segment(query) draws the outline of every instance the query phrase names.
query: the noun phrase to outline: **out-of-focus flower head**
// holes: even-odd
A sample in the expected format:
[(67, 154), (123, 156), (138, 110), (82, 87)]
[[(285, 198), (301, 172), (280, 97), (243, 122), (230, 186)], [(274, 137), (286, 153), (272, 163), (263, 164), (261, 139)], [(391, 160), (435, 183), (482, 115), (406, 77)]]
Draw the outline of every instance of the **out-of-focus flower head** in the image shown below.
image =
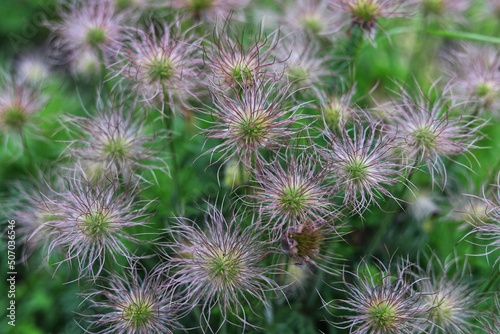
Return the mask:
[(16, 63), (15, 69), (15, 73), (16, 79), (20, 82), (26, 83), (35, 86), (42, 83), (46, 79), (47, 79), (50, 73), (50, 67), (45, 58), (42, 56), (33, 53), (29, 53), (22, 56)]
[(471, 154), (469, 150), (478, 147), (474, 144), (483, 138), (480, 132), (485, 122), (473, 116), (452, 115), (457, 113), (460, 105), (454, 100), (447, 97), (450, 87), (446, 86), (439, 96), (433, 99), (429, 96), (437, 83), (436, 81), (431, 87), (429, 93), (425, 94), (419, 86), (413, 91), (400, 86), (399, 101), (393, 101), (384, 131), (390, 136), (396, 138), (396, 143), (401, 150), (407, 165), (415, 165), (425, 162), (431, 175), (433, 182), (437, 182), (436, 175), (442, 176), (446, 185), (447, 173), (443, 158), (451, 159), (457, 155)]
[(54, 194), (51, 189), (55, 189), (62, 190), (64, 185), (59, 175), (52, 175), (41, 173), (29, 180), (17, 181), (11, 185), (8, 200), (2, 203), (2, 207), (6, 208), (1, 213), (8, 217), (16, 221), (16, 241), (23, 246), (20, 260), (24, 262), (37, 250), (46, 250), (46, 246), (50, 243), (50, 228), (46, 223), (54, 218), (54, 212), (58, 210), (52, 205), (47, 203), (45, 200), (48, 196), (53, 196)]
[(328, 78), (332, 75), (332, 71), (328, 67), (331, 58), (327, 56), (319, 56), (319, 46), (316, 42), (311, 40), (304, 36), (299, 35), (295, 36), (291, 35), (282, 39), (278, 45), (275, 51), (278, 67), (277, 71), (280, 71), (284, 63), (285, 66), (285, 75), (293, 85), (300, 89), (311, 88), (314, 92), (320, 87), (328, 84)]
[(343, 129), (349, 121), (359, 119), (360, 110), (355, 107), (355, 102), (352, 100), (356, 90), (356, 86), (354, 83), (348, 90), (344, 92), (344, 89), (338, 89), (338, 92), (329, 93), (324, 90), (316, 90), (318, 106), (317, 107), (319, 110), (326, 126), (335, 129)]
[(447, 57), (451, 67), (448, 71), (451, 78), (451, 87), (457, 99), (463, 101), (472, 103), (471, 109), (477, 108), (480, 111), (485, 111), (490, 113), (496, 118), (500, 118), (500, 84), (500, 49), (489, 46), (479, 46), (468, 44), (459, 50), (451, 51)]
[(195, 20), (200, 20), (215, 23), (219, 20), (224, 20), (231, 16), (233, 18), (240, 19), (238, 12), (244, 8), (251, 1), (247, 0), (168, 0), (167, 3), (169, 6), (189, 12)]
[(391, 264), (386, 266), (379, 262), (369, 263), (364, 259), (358, 266), (355, 273), (344, 272), (344, 288), (340, 289), (346, 296), (339, 301), (325, 302), (325, 307), (340, 310), (343, 314), (338, 322), (332, 324), (341, 329), (347, 329), (350, 333), (365, 334), (373, 333), (382, 334), (404, 334), (425, 333), (426, 322), (425, 315), (426, 310), (421, 304), (421, 293), (416, 290), (415, 267), (406, 261), (401, 261), (396, 268), (391, 268)]
[(464, 13), (468, 10), (471, 5), (472, 1), (468, 0), (420, 0), (421, 9), (424, 15), (436, 18), (440, 23), (445, 22), (464, 23), (465, 21)]
[(377, 20), (380, 18), (394, 18), (409, 17), (415, 13), (415, 0), (330, 0), (330, 8), (334, 11), (344, 12), (350, 14), (350, 23), (351, 27), (358, 26), (364, 31), (366, 36), (371, 40), (373, 40), (375, 36), (377, 25)]
[(341, 29), (343, 25), (340, 14), (336, 12), (334, 13), (328, 11), (328, 0), (299, 0), (283, 4), (284, 10), (282, 20), (283, 30), (288, 33), (295, 34), (304, 34), (310, 38), (311, 36), (318, 37), (329, 37)]
[(155, 146), (167, 136), (161, 131), (154, 131), (146, 125), (145, 119), (135, 115), (136, 103), (126, 101), (122, 98), (113, 97), (106, 101), (99, 99), (97, 105), (97, 113), (88, 117), (71, 116), (66, 119), (63, 126), (73, 133), (76, 138), (68, 142), (67, 149), (67, 154), (78, 161), (83, 167), (90, 180), (96, 181), (104, 177), (117, 178), (130, 183), (136, 179), (135, 175), (142, 170), (146, 170), (154, 168), (167, 167)]
[(277, 78), (283, 73), (283, 69), (278, 67), (273, 53), (279, 41), (278, 31), (275, 31), (268, 36), (264, 36), (260, 33), (251, 38), (247, 38), (244, 36), (239, 36), (229, 28), (230, 23), (228, 20), (221, 29), (215, 28), (213, 36), (213, 42), (206, 48), (205, 55), (205, 63), (211, 73), (209, 74), (210, 86), (218, 86), (222, 88), (244, 89), (247, 87), (257, 85), (259, 81), (265, 81), (269, 78)]
[[(16, 78), (0, 70), (0, 132), (5, 138), (22, 136), (28, 132), (27, 130), (33, 127), (37, 114), (44, 108), (46, 101), (46, 97), (39, 92), (39, 89), (25, 82), (21, 82)], [(21, 140), (15, 142), (22, 150), (23, 146)], [(7, 140), (4, 140), (4, 144), (7, 144)]]
[(73, 2), (62, 3), (59, 9), (60, 22), (50, 22), (46, 23), (49, 29), (53, 32), (51, 41), (51, 49), (58, 60), (66, 59), (70, 62), (73, 62), (79, 58), (82, 52), (91, 50), (100, 55), (100, 60), (109, 63), (109, 59), (114, 55), (122, 38), (125, 27), (124, 23), (125, 15), (116, 12), (115, 7), (112, 0), (78, 0)]
[(188, 108), (188, 97), (195, 97), (199, 89), (200, 75), (200, 67), (202, 63), (200, 44), (202, 39), (189, 30), (183, 32), (181, 28), (181, 20), (175, 16), (170, 24), (165, 24), (159, 28), (151, 24), (148, 30), (135, 30), (127, 36), (127, 41), (122, 47), (120, 59), (114, 68), (116, 73), (132, 83), (134, 91), (139, 93), (144, 100), (153, 104), (159, 100), (173, 110), (182, 110)]
[(401, 164), (395, 154), (395, 143), (393, 137), (383, 137), (377, 123), (371, 123), (365, 126), (358, 122), (350, 129), (340, 129), (339, 133), (327, 129), (324, 134), (328, 146), (320, 151), (325, 161), (325, 165), (331, 181), (343, 194), (343, 203), (353, 209), (354, 212), (360, 214), (366, 210), (370, 204), (385, 196), (395, 199), (389, 188), (403, 179), (406, 171), (405, 164)]
[(89, 324), (88, 331), (98, 334), (112, 333), (139, 334), (159, 333), (170, 334), (183, 329), (178, 320), (185, 315), (186, 306), (181, 296), (176, 295), (173, 287), (169, 281), (156, 274), (145, 273), (143, 279), (135, 266), (127, 269), (127, 274), (122, 277), (113, 274), (104, 281), (108, 283), (98, 289), (85, 294), (86, 300), (90, 302), (88, 309), (93, 311), (90, 315), (86, 315), (84, 320)]
[(422, 293), (423, 306), (427, 309), (429, 321), (425, 333), (458, 333), (471, 334), (476, 332), (477, 326), (473, 324), (475, 316), (478, 316), (478, 311), (476, 307), (479, 299), (476, 290), (468, 278), (465, 272), (465, 265), (461, 272), (458, 263), (458, 259), (447, 259), (444, 263), (439, 260), (435, 254), (428, 261), (427, 269), (419, 274), (422, 279), (418, 282), (419, 289)]
[[(478, 244), (486, 246), (486, 249), (484, 255), (487, 256), (490, 254), (496, 255), (500, 250), (500, 172), (497, 177), (497, 182), (492, 187), (494, 191), (491, 196), (486, 190), (483, 190), (483, 195), (480, 199), (484, 202), (487, 211), (476, 215), (470, 215), (468, 222), (475, 228), (468, 234), (475, 234), (479, 240)], [(497, 256), (494, 263), (496, 264), (500, 263), (500, 257)]]
[(249, 325), (244, 310), (254, 312), (255, 303), (262, 303), (267, 301), (270, 293), (274, 294), (278, 288), (276, 282), (268, 276), (278, 271), (275, 265), (264, 265), (263, 261), (270, 253), (272, 243), (262, 237), (263, 232), (256, 222), (252, 222), (247, 228), (243, 226), (242, 216), (236, 216), (226, 219), (221, 211), (215, 207), (209, 205), (203, 224), (198, 224), (185, 218), (178, 218), (176, 223), (171, 225), (168, 229), (172, 235), (173, 241), (166, 244), (165, 254), (167, 258), (164, 268), (172, 273), (172, 280), (194, 306), (201, 304), (202, 312), (202, 329), (207, 329), (212, 333), (217, 333), (220, 328), (210, 328), (209, 322), (212, 316), (213, 309), (217, 306), (222, 319), (217, 326), (222, 326), (230, 314), (239, 320), (236, 324), (244, 328)]
[(239, 162), (243, 162), (246, 166), (250, 166), (252, 161), (258, 156), (260, 150), (271, 150), (286, 146), (285, 140), (297, 134), (299, 130), (291, 127), (298, 119), (296, 113), (300, 105), (290, 106), (284, 104), (289, 97), (289, 84), (282, 86), (272, 80), (260, 82), (246, 88), (241, 92), (236, 88), (231, 95), (224, 89), (219, 89), (215, 87), (212, 91), (213, 106), (204, 111), (214, 119), (204, 133), (209, 138), (221, 139), (222, 142), (210, 150), (211, 154), (222, 153), (221, 159), (226, 162), (233, 156), (237, 158)]

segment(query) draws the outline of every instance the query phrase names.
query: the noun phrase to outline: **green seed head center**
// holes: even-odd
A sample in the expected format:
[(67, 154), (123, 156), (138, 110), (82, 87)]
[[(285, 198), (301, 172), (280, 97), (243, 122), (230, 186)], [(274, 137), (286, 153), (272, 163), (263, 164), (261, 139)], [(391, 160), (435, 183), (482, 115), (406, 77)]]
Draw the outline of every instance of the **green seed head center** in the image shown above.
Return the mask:
[(254, 73), (253, 67), (250, 64), (245, 61), (242, 60), (237, 63), (229, 70), (229, 74), (231, 79), (234, 83), (241, 84), (239, 85), (245, 84), (250, 85), (253, 79)]
[(379, 14), (379, 9), (378, 5), (371, 0), (359, 0), (352, 8), (352, 15), (363, 22), (370, 22), (376, 19)]
[(361, 181), (366, 179), (368, 175), (369, 172), (368, 167), (361, 157), (356, 157), (353, 159), (346, 165), (345, 170), (346, 173), (348, 178), (352, 180), (356, 180)]
[(488, 96), (492, 91), (493, 89), (493, 85), (489, 82), (483, 82), (476, 85), (475, 90), (475, 95), (480, 98), (484, 98)]
[(158, 56), (150, 63), (150, 68), (149, 75), (152, 80), (163, 81), (171, 79), (175, 73), (175, 69), (173, 61), (167, 57), (162, 56)]
[(436, 136), (434, 132), (430, 128), (423, 126), (424, 127), (417, 128), (413, 133), (413, 135), (418, 145), (427, 148), (432, 148), (436, 146)]
[(20, 131), (27, 121), (27, 116), (23, 109), (14, 106), (7, 109), (1, 115), (1, 121), (6, 128), (16, 131)]
[(132, 327), (136, 329), (145, 328), (152, 319), (154, 315), (153, 310), (153, 304), (145, 300), (137, 300), (132, 302), (125, 307), (122, 312), (123, 319)]
[(97, 47), (103, 44), (106, 40), (106, 34), (105, 30), (99, 27), (92, 27), (88, 29), (85, 37), (87, 42), (90, 46)]
[(444, 5), (443, 0), (426, 0), (423, 2), (423, 6), (424, 12), (429, 13), (436, 15), (438, 15), (442, 13), (444, 9)]
[(307, 204), (308, 199), (309, 195), (298, 186), (291, 186), (284, 189), (280, 199), (282, 205), (284, 209), (291, 212), (296, 214), (305, 208)]
[(79, 227), (82, 232), (86, 235), (92, 237), (98, 237), (103, 235), (107, 233), (110, 228), (111, 221), (106, 212), (97, 210), (96, 211), (92, 211), (84, 215), (79, 221)]
[(240, 266), (238, 258), (234, 254), (218, 251), (214, 255), (210, 262), (210, 269), (209, 271), (212, 277), (216, 278), (220, 281), (225, 284), (229, 284), (235, 281), (240, 271)]
[(324, 25), (321, 18), (316, 15), (312, 14), (305, 14), (300, 20), (300, 22), (306, 30), (310, 32), (315, 35), (319, 34), (322, 30)]
[(371, 306), (368, 312), (368, 315), (372, 324), (374, 328), (380, 330), (384, 330), (392, 328), (396, 321), (397, 314), (396, 310), (393, 305), (386, 301), (379, 301)]
[(213, 5), (214, 1), (215, 0), (188, 0), (188, 5), (189, 9), (195, 12), (203, 11), (204, 10), (208, 9)]

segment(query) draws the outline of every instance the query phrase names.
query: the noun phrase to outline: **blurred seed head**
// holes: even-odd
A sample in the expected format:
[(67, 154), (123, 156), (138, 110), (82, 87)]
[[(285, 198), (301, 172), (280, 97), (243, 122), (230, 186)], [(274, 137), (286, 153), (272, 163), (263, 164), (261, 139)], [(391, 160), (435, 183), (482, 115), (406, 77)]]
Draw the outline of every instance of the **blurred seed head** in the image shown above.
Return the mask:
[(4, 137), (4, 146), (11, 140), (20, 153), (24, 152), (24, 136), (29, 134), (30, 136), (39, 132), (35, 127), (39, 112), (42, 111), (46, 104), (47, 98), (41, 94), (38, 88), (25, 82), (21, 82), (10, 75), (0, 71), (0, 132)]
[(500, 52), (495, 48), (488, 46), (478, 46), (470, 44), (466, 44), (459, 50), (450, 51), (446, 56), (450, 67), (448, 73), (451, 78), (451, 88), (457, 98), (462, 101), (471, 103), (471, 109), (477, 109), (482, 112), (487, 112), (496, 118), (500, 118), (500, 113), (496, 112), (500, 107)]
[(354, 83), (345, 93), (342, 88), (332, 94), (322, 90), (317, 90), (316, 92), (319, 110), (326, 126), (333, 129), (340, 129), (345, 128), (346, 124), (350, 121), (358, 118), (359, 111), (355, 109), (355, 103), (353, 100), (353, 96), (356, 91), (356, 86)]
[(219, 20), (223, 20), (229, 17), (235, 18), (239, 18), (238, 12), (247, 6), (250, 1), (248, 0), (167, 0), (168, 5), (174, 8), (180, 9), (190, 13), (195, 20), (200, 20), (215, 23)]
[(90, 180), (96, 181), (104, 177), (119, 178), (123, 181), (133, 182), (140, 171), (163, 168), (167, 167), (162, 158), (158, 156), (159, 152), (156, 147), (166, 136), (163, 132), (159, 131), (154, 132), (152, 128), (146, 124), (146, 119), (135, 115), (136, 109), (136, 103), (126, 101), (121, 97), (111, 97), (108, 101), (103, 101), (99, 98), (96, 108), (98, 113), (84, 117), (70, 116), (63, 125), (78, 138), (68, 141), (67, 154), (81, 163)]
[(407, 17), (415, 14), (414, 0), (330, 0), (330, 6), (333, 11), (345, 12), (351, 15), (350, 22), (351, 27), (356, 26), (360, 27), (371, 40), (374, 38), (377, 26), (377, 20), (381, 18), (390, 18)]
[(497, 265), (500, 261), (500, 257), (495, 256), (500, 250), (500, 174), (498, 174), (496, 184), (492, 185), (493, 193), (491, 196), (486, 190), (483, 190), (483, 195), (480, 199), (484, 204), (487, 209), (484, 215), (483, 211), (479, 214), (471, 215), (468, 221), (474, 228), (472, 232), (469, 233), (475, 233), (480, 245), (484, 245), (486, 248), (484, 255), (494, 254), (493, 258), (495, 258), (494, 264)]
[(277, 71), (285, 64), (285, 75), (290, 82), (299, 89), (311, 88), (314, 92), (319, 87), (328, 85), (328, 80), (332, 74), (328, 66), (331, 59), (327, 56), (319, 56), (319, 45), (305, 36), (297, 35), (282, 39), (275, 50), (278, 68)]
[(473, 324), (474, 318), (479, 315), (476, 307), (479, 301), (479, 297), (475, 286), (469, 281), (465, 271), (465, 265), (461, 272), (458, 263), (458, 259), (448, 259), (443, 263), (434, 254), (428, 261), (427, 269), (420, 274), (420, 277), (424, 277), (429, 278), (420, 280), (418, 284), (420, 291), (425, 292), (422, 296), (424, 306), (427, 310), (429, 322), (425, 333), (465, 333), (463, 334), (475, 333), (478, 327)]
[(333, 13), (328, 10), (328, 0), (300, 0), (284, 4), (284, 11), (282, 19), (283, 30), (288, 33), (298, 35), (304, 34), (309, 37), (314, 37), (318, 38), (325, 37), (329, 37), (342, 28), (341, 16), (336, 12)]
[(35, 86), (42, 83), (49, 75), (51, 70), (46, 60), (43, 56), (32, 54), (26, 54), (19, 59), (16, 65), (16, 71), (15, 69), (16, 79), (20, 82), (25, 83), (29, 85)]
[(437, 19), (437, 22), (442, 23), (446, 21), (456, 23), (464, 23), (465, 21), (464, 13), (468, 10), (471, 5), (471, 1), (467, 0), (420, 0), (421, 9), (424, 15), (429, 17), (433, 17)]
[(51, 49), (57, 59), (67, 58), (68, 61), (72, 62), (78, 59), (81, 53), (90, 50), (102, 54), (103, 60), (107, 62), (116, 50), (118, 45), (122, 38), (125, 27), (124, 22), (125, 17), (122, 14), (116, 13), (114, 5), (112, 0), (79, 0), (62, 4), (59, 9), (60, 22), (50, 22), (46, 23), (49, 29), (53, 32)]

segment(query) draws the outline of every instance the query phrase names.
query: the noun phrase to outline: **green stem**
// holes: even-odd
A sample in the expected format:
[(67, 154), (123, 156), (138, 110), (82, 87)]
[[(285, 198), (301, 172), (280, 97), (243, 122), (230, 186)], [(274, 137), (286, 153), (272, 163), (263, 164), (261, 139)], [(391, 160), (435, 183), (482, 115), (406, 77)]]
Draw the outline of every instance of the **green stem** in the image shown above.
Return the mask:
[(356, 78), (355, 71), (357, 62), (361, 49), (362, 44), (364, 40), (364, 33), (362, 29), (357, 25), (353, 25), (350, 30), (350, 38), (347, 45), (346, 50), (346, 54), (348, 58), (351, 65), (349, 76), (351, 83), (355, 83), (355, 76)]
[(167, 130), (167, 135), (170, 135), (169, 142), (169, 147), (172, 158), (172, 171), (171, 176), (174, 182), (174, 192), (172, 196), (172, 202), (175, 203), (179, 200), (181, 194), (180, 187), (180, 183), (179, 176), (180, 178), (179, 167), (177, 161), (177, 157), (175, 145), (174, 141), (173, 122), (173, 114), (172, 110), (165, 101), (165, 97), (167, 96), (167, 90), (164, 84), (162, 82), (163, 98), (163, 105), (162, 107), (166, 130)]
[[(484, 289), (483, 292), (488, 292), (489, 290), (500, 276), (500, 270), (498, 271), (497, 271), (495, 275), (488, 283)], [(497, 291), (496, 289), (495, 291)]]
[[(391, 206), (388, 211), (388, 213), (394, 212), (393, 216), (389, 216), (384, 220), (382, 222), (373, 238), (370, 243), (366, 253), (367, 254), (373, 255), (374, 252), (378, 247), (386, 234), (394, 219), (392, 218), (400, 211), (396, 210), (398, 205), (397, 200), (394, 200)], [(411, 170), (402, 187), (398, 194), (395, 198), (398, 199), (403, 198), (406, 191), (411, 184), (411, 179), (414, 174), (416, 170), (416, 166), (414, 165)]]

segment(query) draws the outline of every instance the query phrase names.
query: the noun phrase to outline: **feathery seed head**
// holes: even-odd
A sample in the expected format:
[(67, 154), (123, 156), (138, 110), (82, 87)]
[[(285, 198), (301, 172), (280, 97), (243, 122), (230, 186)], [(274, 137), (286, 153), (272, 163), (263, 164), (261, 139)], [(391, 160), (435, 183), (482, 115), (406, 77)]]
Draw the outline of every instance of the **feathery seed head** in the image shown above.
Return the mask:
[(420, 304), (421, 293), (417, 292), (414, 288), (416, 282), (411, 278), (415, 276), (412, 270), (412, 265), (403, 262), (396, 267), (396, 272), (391, 268), (379, 263), (371, 267), (364, 260), (358, 267), (356, 273), (348, 273), (354, 277), (354, 283), (344, 278), (345, 289), (340, 290), (347, 295), (340, 305), (331, 306), (326, 302), (326, 307), (333, 307), (347, 313), (341, 317), (345, 319), (334, 324), (337, 328), (348, 329), (353, 333), (366, 334), (370, 333), (387, 334), (402, 334), (423, 333), (425, 321), (424, 314), (425, 309)]
[(124, 23), (124, 15), (116, 13), (113, 1), (109, 0), (100, 1), (98, 0), (79, 0), (74, 3), (69, 3), (59, 9), (62, 22), (49, 22), (47, 24), (54, 34), (52, 42), (54, 43), (53, 51), (57, 53), (56, 56), (67, 56), (71, 62), (78, 59), (81, 53), (89, 50), (102, 53), (106, 61), (116, 49), (117, 44), (121, 41), (123, 32), (125, 28)]
[(177, 320), (185, 314), (183, 299), (175, 294), (173, 286), (167, 281), (163, 281), (158, 275), (151, 275), (146, 272), (143, 279), (136, 268), (132, 268), (126, 277), (111, 276), (107, 281), (109, 285), (89, 294), (90, 306), (96, 313), (87, 316), (90, 326), (89, 330), (95, 329), (94, 333), (100, 334), (111, 333), (138, 334), (159, 333), (172, 334), (176, 330), (183, 329)]
[(288, 108), (284, 105), (287, 97), (289, 85), (282, 87), (273, 82), (262, 82), (245, 89), (241, 93), (237, 91), (230, 95), (223, 89), (213, 89), (212, 94), (213, 107), (206, 111), (214, 120), (214, 124), (205, 130), (206, 136), (210, 138), (222, 139), (222, 143), (212, 149), (211, 152), (220, 152), (224, 155), (220, 158), (227, 162), (233, 155), (240, 162), (248, 165), (261, 149), (272, 149), (283, 146), (283, 140), (291, 137), (298, 131), (290, 126), (297, 121), (296, 111), (299, 106)]
[(329, 221), (333, 216), (334, 210), (329, 201), (333, 190), (324, 184), (325, 173), (318, 172), (318, 161), (313, 157), (300, 156), (288, 158), (282, 163), (277, 159), (271, 164), (263, 166), (256, 171), (254, 193), (251, 197), (255, 202), (260, 215), (267, 219), (273, 230), (281, 234), (284, 229), (309, 221), (314, 221), (319, 224)]
[(223, 20), (230, 17), (234, 20), (234, 16), (239, 16), (238, 11), (242, 10), (249, 2), (249, 0), (169, 0), (168, 5), (174, 8), (184, 10), (190, 13), (194, 19), (211, 22), (217, 24), (218, 20)]
[(377, 24), (377, 20), (381, 18), (404, 17), (411, 16), (415, 11), (413, 7), (415, 1), (411, 0), (330, 0), (331, 10), (349, 13), (351, 16), (351, 26), (359, 26), (372, 39), (376, 30)]
[(337, 13), (332, 13), (327, 10), (328, 4), (328, 0), (297, 0), (285, 7), (282, 21), (283, 25), (283, 29), (287, 32), (295, 34), (304, 34), (308, 36), (321, 37), (333, 34), (341, 28), (340, 15)]
[(138, 243), (138, 239), (128, 233), (127, 228), (144, 226), (146, 217), (145, 211), (148, 206), (144, 203), (138, 207), (134, 204), (134, 195), (128, 191), (120, 191), (118, 184), (101, 182), (95, 183), (86, 178), (80, 168), (70, 177), (66, 179), (66, 189), (62, 190), (53, 189), (44, 200), (44, 205), (53, 217), (46, 223), (49, 228), (51, 241), (49, 247), (49, 255), (54, 249), (61, 248), (67, 252), (66, 259), (61, 262), (78, 261), (79, 277), (89, 275), (94, 279), (101, 273), (106, 259), (116, 261), (118, 255), (127, 259), (131, 258), (131, 252), (124, 242)]
[(356, 123), (352, 130), (340, 129), (340, 136), (328, 130), (324, 133), (329, 146), (321, 152), (325, 160), (329, 176), (344, 193), (344, 204), (352, 206), (355, 212), (361, 213), (373, 202), (383, 195), (394, 197), (386, 187), (399, 182), (404, 175), (405, 166), (398, 162), (394, 157), (394, 146), (393, 139), (382, 137), (377, 125), (373, 124), (363, 127), (360, 123)]
[(211, 71), (210, 78), (211, 84), (223, 88), (230, 88), (239, 90), (243, 90), (247, 87), (258, 85), (260, 81), (264, 81), (267, 79), (277, 77), (283, 70), (278, 68), (273, 57), (273, 53), (279, 41), (278, 32), (273, 32), (271, 35), (263, 37), (259, 34), (254, 37), (250, 42), (243, 42), (243, 36), (239, 37), (230, 30), (228, 22), (220, 31), (217, 27), (214, 31), (214, 42), (205, 50), (205, 63)]
[[(471, 148), (475, 148), (475, 143), (482, 138), (479, 130), (486, 124), (474, 116), (454, 116), (453, 112), (457, 112), (458, 104), (454, 101), (448, 101), (446, 96), (449, 91), (448, 85), (440, 96), (433, 101), (419, 88), (414, 92), (415, 96), (409, 91), (400, 86), (401, 103), (395, 103), (385, 131), (389, 135), (395, 137), (398, 147), (402, 148), (405, 159), (408, 164), (425, 162), (434, 182), (436, 174), (446, 177), (446, 173), (443, 158), (451, 158), (458, 155), (469, 153)], [(436, 82), (430, 90), (434, 89)]]
[(200, 66), (202, 62), (200, 55), (200, 46), (201, 40), (190, 31), (182, 32), (180, 19), (176, 16), (170, 24), (166, 24), (159, 28), (151, 25), (147, 31), (137, 30), (127, 36), (130, 43), (124, 44), (120, 60), (115, 70), (117, 75), (122, 75), (128, 81), (132, 83), (135, 88), (146, 101), (153, 101), (158, 98), (168, 103), (169, 107), (175, 110), (187, 106), (187, 97), (193, 96), (200, 77)]
[(136, 107), (135, 103), (128, 103), (118, 98), (113, 98), (105, 102), (97, 101), (97, 114), (89, 117), (71, 117), (65, 122), (72, 126), (69, 131), (74, 131), (79, 137), (69, 142), (67, 149), (70, 156), (77, 159), (82, 163), (91, 179), (98, 180), (100, 176), (121, 175), (124, 180), (131, 180), (138, 171), (155, 167), (152, 163), (163, 163), (162, 159), (156, 156), (157, 152), (154, 148), (155, 143), (165, 136), (161, 133), (151, 133), (151, 129), (146, 126), (144, 120), (133, 116)]
[(262, 261), (268, 254), (270, 243), (260, 239), (260, 234), (253, 222), (248, 228), (242, 228), (241, 217), (233, 217), (228, 221), (216, 207), (209, 207), (205, 221), (206, 230), (185, 219), (178, 219), (176, 224), (170, 228), (174, 241), (166, 245), (172, 252), (166, 251), (166, 255), (170, 261), (164, 265), (173, 270), (173, 279), (189, 300), (193, 300), (193, 305), (201, 303), (203, 308), (204, 318), (208, 320), (211, 315), (211, 311), (214, 306), (219, 306), (224, 323), (229, 312), (240, 320), (243, 327), (248, 325), (244, 314), (239, 313), (245, 308), (253, 309), (250, 299), (262, 302), (267, 299), (267, 292), (278, 289), (276, 283), (266, 276), (273, 271), (272, 267), (262, 265)]
[[(434, 255), (429, 260), (426, 272), (421, 272), (419, 276), (429, 278), (418, 281), (420, 291), (425, 292), (422, 297), (424, 305), (427, 309), (429, 321), (427, 333), (441, 333), (441, 331), (448, 333), (458, 332), (468, 334), (474, 333), (476, 326), (472, 323), (474, 319), (478, 314), (476, 306), (478, 302), (475, 290), (465, 276), (465, 272), (458, 269), (458, 259), (448, 259), (443, 263)], [(458, 270), (458, 272), (452, 275), (454, 270)]]

